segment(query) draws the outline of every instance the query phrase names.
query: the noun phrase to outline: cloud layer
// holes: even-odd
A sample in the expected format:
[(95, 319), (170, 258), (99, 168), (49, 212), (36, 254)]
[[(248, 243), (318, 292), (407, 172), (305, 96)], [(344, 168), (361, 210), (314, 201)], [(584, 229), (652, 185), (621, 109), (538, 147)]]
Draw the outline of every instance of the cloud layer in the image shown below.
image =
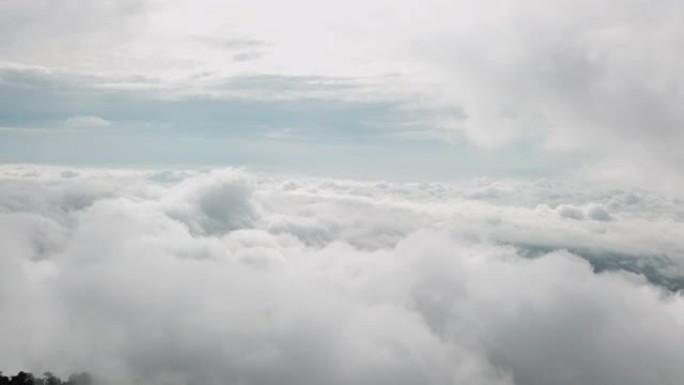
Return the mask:
[(0, 260), (0, 360), (8, 372), (23, 369), (65, 372), (88, 370), (112, 383), (194, 384), (419, 384), (678, 384), (684, 373), (680, 362), (684, 352), (684, 301), (665, 285), (649, 283), (645, 275), (672, 281), (683, 277), (684, 247), (681, 238), (684, 209), (680, 199), (637, 191), (589, 191), (550, 181), (526, 182), (479, 180), (460, 185), (365, 182), (252, 174), (238, 170), (145, 171), (70, 169), (29, 166), (3, 166), (0, 172), (0, 231), (3, 250)]

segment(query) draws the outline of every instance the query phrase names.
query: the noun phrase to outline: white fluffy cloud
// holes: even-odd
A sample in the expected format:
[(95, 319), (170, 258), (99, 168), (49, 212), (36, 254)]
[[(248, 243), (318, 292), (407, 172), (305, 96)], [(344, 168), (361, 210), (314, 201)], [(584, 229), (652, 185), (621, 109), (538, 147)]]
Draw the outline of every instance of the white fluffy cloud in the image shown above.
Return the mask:
[[(635, 257), (637, 267), (656, 269), (660, 277), (681, 278), (684, 244), (681, 239), (683, 210), (681, 200), (642, 192), (590, 191), (556, 183), (483, 180), (461, 185), (366, 182), (277, 177), (232, 170), (171, 171), (77, 170), (28, 166), (3, 166), (0, 172), (0, 309), (0, 361), (7, 372), (22, 369), (64, 371), (88, 370), (111, 383), (170, 384), (278, 383), (386, 384), (677, 384), (684, 375), (684, 302), (680, 295), (648, 282), (643, 276), (613, 267), (599, 274), (591, 269), (617, 255)], [(561, 215), (563, 205), (585, 213), (578, 219)], [(593, 251), (598, 261), (562, 249)], [(662, 257), (668, 262), (655, 266), (649, 256)], [(537, 256), (529, 254), (535, 247), (545, 250)]]

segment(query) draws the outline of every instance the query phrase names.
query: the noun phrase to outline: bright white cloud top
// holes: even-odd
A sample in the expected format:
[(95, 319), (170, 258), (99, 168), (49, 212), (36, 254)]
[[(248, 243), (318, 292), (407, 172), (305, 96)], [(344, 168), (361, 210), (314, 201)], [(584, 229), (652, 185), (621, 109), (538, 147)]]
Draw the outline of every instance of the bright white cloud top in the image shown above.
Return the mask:
[(684, 284), (684, 207), (679, 199), (638, 191), (577, 189), (561, 183), (484, 180), (463, 184), (368, 182), (250, 174), (232, 169), (173, 171), (141, 171), (80, 169), (28, 166), (4, 166), (0, 178), (0, 230), (3, 255), (0, 261), (0, 340), (0, 360), (7, 371), (25, 369), (70, 372), (85, 368), (113, 383), (170, 384), (201, 383), (293, 384), (310, 383), (351, 384), (679, 384), (684, 373), (684, 301), (678, 291)]

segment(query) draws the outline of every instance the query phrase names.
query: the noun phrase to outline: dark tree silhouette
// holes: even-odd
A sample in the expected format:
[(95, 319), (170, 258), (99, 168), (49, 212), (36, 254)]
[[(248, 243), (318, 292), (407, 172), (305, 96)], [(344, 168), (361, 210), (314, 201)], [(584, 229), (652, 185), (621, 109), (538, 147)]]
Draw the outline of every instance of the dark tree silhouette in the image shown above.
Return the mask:
[(45, 372), (42, 377), (35, 377), (32, 373), (21, 371), (14, 376), (10, 377), (4, 375), (2, 371), (0, 371), (0, 385), (94, 385), (93, 376), (86, 372), (83, 372), (69, 376), (68, 380), (64, 381), (50, 372)]
[(45, 372), (43, 376), (43, 381), (44, 385), (61, 385), (62, 383), (61, 379), (55, 376), (50, 372)]
[(87, 372), (83, 372), (78, 374), (74, 374), (70, 376), (68, 381), (67, 382), (68, 385), (91, 385), (93, 384), (93, 380), (91, 375)]
[(0, 373), (0, 385), (8, 385), (10, 384), (10, 380), (9, 377), (4, 376), (3, 372), (1, 370)]
[(33, 385), (34, 381), (34, 377), (31, 373), (23, 372), (25, 371), (21, 371), (14, 376), (10, 379), (10, 385)]

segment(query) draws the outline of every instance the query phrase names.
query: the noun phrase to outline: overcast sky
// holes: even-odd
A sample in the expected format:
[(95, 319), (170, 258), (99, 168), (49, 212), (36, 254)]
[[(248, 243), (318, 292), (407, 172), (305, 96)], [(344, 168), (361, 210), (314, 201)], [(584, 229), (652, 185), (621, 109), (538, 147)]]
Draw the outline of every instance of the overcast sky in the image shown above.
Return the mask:
[(683, 82), (684, 3), (676, 0), (643, 1), (534, 0), (428, 1), (353, 0), (341, 2), (305, 0), (282, 1), (142, 0), (96, 1), (76, 0), (0, 1), (0, 160), (7, 162), (150, 165), (169, 164), (233, 164), (305, 172), (448, 178), (477, 175), (544, 176), (566, 174), (666, 187), (679, 186), (682, 169)]

